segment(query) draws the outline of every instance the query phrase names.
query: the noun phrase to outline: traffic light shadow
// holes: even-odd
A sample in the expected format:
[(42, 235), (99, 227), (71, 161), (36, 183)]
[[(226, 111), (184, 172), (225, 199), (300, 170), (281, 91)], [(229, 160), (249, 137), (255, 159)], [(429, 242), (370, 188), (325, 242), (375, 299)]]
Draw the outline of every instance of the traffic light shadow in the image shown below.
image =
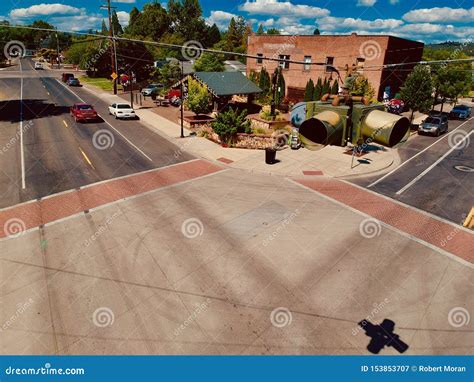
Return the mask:
[(400, 339), (400, 336), (394, 333), (395, 322), (389, 319), (384, 319), (380, 325), (375, 325), (366, 320), (363, 320), (357, 324), (365, 331), (367, 336), (371, 338), (371, 339), (366, 349), (373, 354), (377, 354), (385, 347), (392, 347), (400, 353), (403, 353), (410, 347)]
[(41, 99), (26, 99), (22, 101), (18, 99), (12, 100), (0, 101), (0, 121), (8, 121), (12, 123), (18, 122), (21, 120), (32, 120), (52, 116), (56, 116), (69, 113), (69, 106), (60, 106), (53, 103), (46, 102)]

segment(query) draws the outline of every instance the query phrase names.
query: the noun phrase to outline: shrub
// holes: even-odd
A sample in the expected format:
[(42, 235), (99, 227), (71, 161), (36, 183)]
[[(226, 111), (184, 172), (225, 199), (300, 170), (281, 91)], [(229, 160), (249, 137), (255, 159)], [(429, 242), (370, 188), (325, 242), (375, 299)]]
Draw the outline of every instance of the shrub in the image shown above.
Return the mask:
[(212, 124), (212, 127), (215, 133), (219, 135), (220, 138), (223, 143), (230, 143), (235, 134), (240, 133), (251, 133), (250, 121), (246, 119), (247, 111), (245, 110), (240, 113), (232, 108), (227, 111), (222, 112), (217, 115), (215, 120)]
[(202, 85), (196, 80), (189, 78), (188, 83), (188, 95), (185, 104), (186, 107), (197, 115), (201, 114), (205, 114), (209, 113), (212, 109), (211, 102), (212, 102), (212, 98), (206, 87)]

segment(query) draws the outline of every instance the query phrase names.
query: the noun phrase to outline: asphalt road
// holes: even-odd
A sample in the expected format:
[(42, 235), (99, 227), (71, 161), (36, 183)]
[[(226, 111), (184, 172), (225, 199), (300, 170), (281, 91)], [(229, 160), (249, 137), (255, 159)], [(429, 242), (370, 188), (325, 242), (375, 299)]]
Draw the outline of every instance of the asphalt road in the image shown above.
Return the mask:
[[(138, 121), (125, 121), (117, 120), (108, 114), (108, 105), (92, 94), (81, 88), (69, 88), (62, 84), (52, 71), (35, 71), (31, 59), (25, 58), (19, 65), (0, 72), (0, 171), (0, 208), (49, 195), (100, 181), (144, 171), (192, 159), (190, 155), (181, 152), (178, 147), (151, 131)], [(93, 123), (75, 123), (69, 112), (69, 107), (76, 102), (85, 102), (93, 104), (102, 119)]]
[(383, 176), (361, 178), (350, 181), (372, 190), (454, 222), (461, 223), (474, 204), (474, 172), (469, 172), (474, 170), (474, 133), (474, 118), (467, 121), (449, 121), (449, 132), (439, 137), (413, 135), (403, 146), (398, 149), (403, 164)]

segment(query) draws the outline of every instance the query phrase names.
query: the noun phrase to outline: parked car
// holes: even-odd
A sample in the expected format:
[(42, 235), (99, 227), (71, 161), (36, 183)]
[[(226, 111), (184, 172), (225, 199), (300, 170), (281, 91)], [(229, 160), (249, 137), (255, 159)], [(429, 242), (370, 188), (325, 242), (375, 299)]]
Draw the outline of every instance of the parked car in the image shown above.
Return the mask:
[(161, 84), (150, 84), (141, 90), (141, 94), (145, 97), (150, 96), (150, 97), (155, 96), (157, 96), (160, 90), (164, 88), (165, 87)]
[(137, 119), (137, 116), (135, 112), (131, 106), (127, 103), (115, 103), (111, 105), (110, 105), (108, 109), (109, 110), (109, 114), (113, 115), (117, 119)]
[(470, 117), (471, 115), (471, 109), (469, 106), (465, 105), (456, 105), (451, 111), (449, 115), (451, 119), (466, 119)]
[(44, 68), (43, 64), (40, 62), (35, 62), (34, 67), (35, 70), (43, 70)]
[(428, 134), (436, 136), (440, 136), (443, 133), (448, 132), (448, 117), (445, 115), (441, 115), (437, 116), (430, 116), (424, 120), (418, 129), (418, 134)]
[(81, 86), (80, 81), (76, 78), (71, 78), (67, 81), (67, 85), (70, 86), (74, 86), (78, 87)]
[(70, 73), (62, 73), (62, 82), (67, 83), (67, 82), (70, 78), (74, 78), (74, 74)]
[(95, 110), (92, 105), (83, 103), (75, 103), (70, 109), (70, 113), (76, 122), (83, 121), (85, 122), (90, 121), (94, 121), (99, 119), (97, 112)]

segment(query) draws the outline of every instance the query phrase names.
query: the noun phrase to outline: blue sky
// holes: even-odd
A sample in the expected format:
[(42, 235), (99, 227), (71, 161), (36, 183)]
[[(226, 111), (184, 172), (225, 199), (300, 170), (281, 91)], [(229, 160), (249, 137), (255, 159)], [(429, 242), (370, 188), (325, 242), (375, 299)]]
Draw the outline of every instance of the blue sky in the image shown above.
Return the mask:
[[(209, 0), (200, 0), (208, 23), (215, 23), (224, 29), (232, 16), (242, 15), (253, 23), (255, 30), (260, 22), (267, 28), (276, 28), (287, 34), (310, 34), (317, 25), (323, 34), (344, 34), (355, 32), (362, 34), (390, 34), (426, 42), (437, 42), (449, 40), (474, 40), (474, 3), (470, 0), (435, 0), (311, 0), (229, 0), (225, 1)], [(99, 28), (105, 13), (99, 9), (101, 0), (2, 0), (0, 4), (0, 19), (6, 19), (13, 23), (27, 23), (37, 19), (47, 20), (61, 29), (75, 31)], [(133, 6), (141, 8), (146, 0), (119, 0), (114, 2), (123, 25), (128, 22), (128, 13)]]

